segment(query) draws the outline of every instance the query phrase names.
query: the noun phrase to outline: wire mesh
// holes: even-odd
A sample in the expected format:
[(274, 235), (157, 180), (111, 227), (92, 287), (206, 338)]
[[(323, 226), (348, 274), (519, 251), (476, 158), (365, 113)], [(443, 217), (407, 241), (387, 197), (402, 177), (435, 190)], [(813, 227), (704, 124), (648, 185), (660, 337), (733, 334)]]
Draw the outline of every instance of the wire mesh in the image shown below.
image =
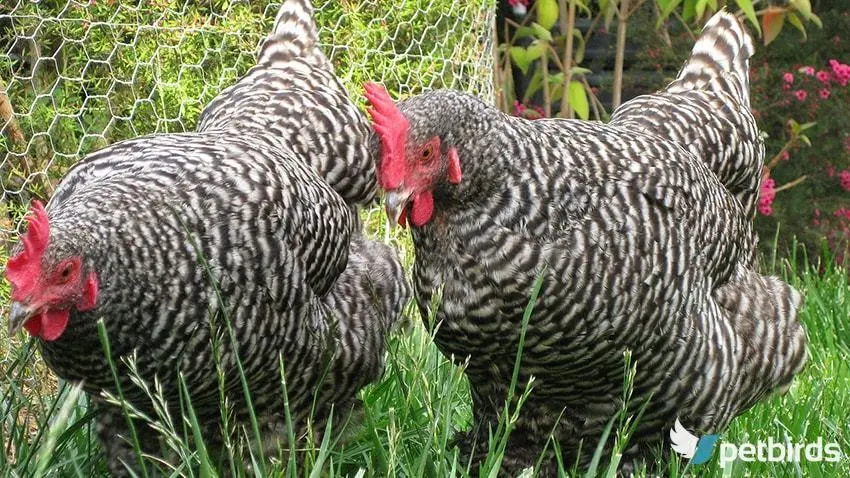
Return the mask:
[[(22, 214), (33, 197), (47, 198), (66, 170), (83, 156), (116, 141), (145, 134), (190, 131), (204, 105), (253, 65), (259, 44), (272, 25), (280, 2), (211, 0), (135, 0), (48, 1), (16, 0), (0, 5), (0, 127), (0, 178), (2, 185), (0, 209), (0, 242), (7, 243), (19, 226)], [(324, 49), (353, 98), (360, 103), (361, 84), (368, 80), (383, 82), (391, 90), (403, 95), (438, 87), (453, 87), (492, 100), (493, 18), (495, 14), (494, 0), (451, 1), (313, 0)]]

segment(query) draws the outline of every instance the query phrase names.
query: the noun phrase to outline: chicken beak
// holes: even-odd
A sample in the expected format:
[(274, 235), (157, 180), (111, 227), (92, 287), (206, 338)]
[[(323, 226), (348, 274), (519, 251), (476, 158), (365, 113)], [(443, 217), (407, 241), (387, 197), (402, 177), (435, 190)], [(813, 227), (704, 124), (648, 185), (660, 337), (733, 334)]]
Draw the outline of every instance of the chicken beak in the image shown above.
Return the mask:
[(398, 224), (400, 219), (406, 208), (410, 198), (410, 193), (402, 190), (395, 190), (387, 193), (385, 197), (385, 203), (387, 215), (390, 221), (390, 227), (393, 228)]
[(35, 309), (16, 301), (11, 304), (9, 320), (9, 335), (10, 337), (14, 335), (23, 327), (26, 322), (36, 314)]

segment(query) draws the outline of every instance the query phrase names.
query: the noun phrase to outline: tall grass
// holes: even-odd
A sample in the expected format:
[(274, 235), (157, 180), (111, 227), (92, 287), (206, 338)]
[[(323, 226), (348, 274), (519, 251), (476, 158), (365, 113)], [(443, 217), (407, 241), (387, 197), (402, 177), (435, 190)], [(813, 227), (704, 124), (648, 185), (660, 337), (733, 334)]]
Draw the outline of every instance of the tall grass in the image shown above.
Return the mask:
[[(168, 464), (144, 455), (141, 460), (164, 476), (211, 476), (225, 471), (230, 476), (338, 477), (405, 476), (478, 476), (479, 470), (471, 471), (451, 443), (456, 432), (471, 428), (471, 399), (462, 366), (456, 366), (436, 349), (431, 336), (412, 304), (406, 308), (404, 325), (390, 338), (384, 376), (358, 394), (364, 405), (363, 423), (344, 438), (327, 432), (319, 442), (301, 441), (296, 454), (284, 449), (264, 460), (250, 449), (231, 444), (224, 446), (225, 457), (219, 462), (207, 452), (194, 415), (188, 390), (183, 389), (182, 417), (169, 416), (160, 385), (134, 381), (150, 400), (155, 413), (150, 417), (130, 407), (127, 416), (153, 422), (170, 454)], [(809, 362), (788, 393), (765, 400), (735, 420), (721, 436), (721, 442), (740, 443), (768, 439), (793, 443), (837, 442), (844, 455), (839, 463), (797, 462), (734, 462), (721, 469), (717, 455), (705, 465), (692, 466), (675, 458), (661, 467), (671, 476), (850, 476), (850, 291), (848, 287), (848, 272), (825, 260), (821, 272), (813, 268), (794, 269), (795, 259), (785, 262), (769, 257), (765, 268), (774, 268), (807, 297), (801, 316), (810, 337)], [(44, 368), (32, 341), (5, 337), (5, 327), (0, 327), (0, 368), (4, 375), (0, 397), (2, 452), (0, 456), (0, 476), (99, 476), (105, 474), (104, 458), (93, 430), (93, 414), (83, 393), (68, 383), (58, 386), (54, 377)], [(585, 452), (593, 457), (589, 470), (563, 469), (563, 476), (615, 476), (621, 450), (626, 448), (631, 430), (640, 417), (622, 413), (611, 421), (598, 443), (615, 442), (614, 453), (606, 456), (596, 444), (586, 444)], [(518, 408), (505, 407), (505, 416), (489, 442), (491, 452), (479, 476), (495, 476)], [(413, 261), (412, 245), (404, 233), (386, 230), (383, 216), (377, 209), (364, 213), (364, 221), (373, 234), (394, 244), (408, 267)], [(626, 356), (624, 364), (624, 398), (627, 403), (635, 373)], [(281, 379), (281, 409), (286, 408), (286, 383)], [(249, 424), (240, 434), (251, 439), (256, 429)], [(9, 300), (6, 283), (0, 289), (0, 300)], [(549, 444), (559, 461), (564, 462), (554, 442)], [(108, 399), (121, 404), (120, 395)], [(511, 403), (521, 407), (522, 398)], [(533, 383), (524, 393), (533, 393)], [(337, 416), (330, 425), (336, 429)]]

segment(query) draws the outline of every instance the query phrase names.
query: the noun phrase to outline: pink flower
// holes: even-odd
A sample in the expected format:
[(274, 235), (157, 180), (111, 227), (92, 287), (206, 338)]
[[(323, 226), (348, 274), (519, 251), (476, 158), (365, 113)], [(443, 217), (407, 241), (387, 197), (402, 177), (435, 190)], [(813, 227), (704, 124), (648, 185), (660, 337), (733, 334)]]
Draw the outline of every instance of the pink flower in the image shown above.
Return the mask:
[(794, 92), (794, 94), (798, 101), (804, 101), (807, 97), (807, 92), (803, 90), (799, 89)]
[(809, 66), (806, 66), (800, 69), (801, 72), (809, 76), (813, 76), (815, 75), (815, 71), (813, 67)]
[(850, 80), (850, 65), (842, 64), (838, 60), (833, 59), (829, 60), (829, 64), (835, 77), (837, 82), (842, 86), (846, 86)]
[(822, 83), (826, 85), (830, 84), (829, 83), (829, 74), (828, 72), (823, 70), (819, 70), (816, 74), (816, 78)]
[(828, 88), (824, 88), (819, 90), (819, 94), (822, 99), (828, 99), (830, 96), (830, 91)]
[(759, 213), (765, 216), (771, 216), (773, 211), (772, 204), (776, 196), (775, 186), (775, 182), (772, 178), (764, 177), (760, 186), (760, 191), (758, 209)]
[(781, 160), (786, 161), (787, 161), (790, 159), (790, 155), (789, 151), (786, 150), (782, 152), (781, 156)]
[(794, 77), (792, 73), (788, 72), (787, 72), (785, 73), (784, 73), (782, 78), (785, 83), (792, 84), (794, 81)]
[(511, 6), (514, 14), (519, 17), (523, 17), (527, 14), (528, 10), (528, 0), (508, 0), (509, 5)]
[(783, 91), (790, 91), (792, 87), (793, 86), (789, 83), (784, 83), (783, 86)]
[(526, 109), (526, 106), (518, 101), (519, 100), (515, 100), (514, 102), (512, 114), (514, 116), (523, 116), (524, 113)]
[(850, 170), (844, 169), (839, 174), (839, 179), (841, 187), (846, 191), (850, 191)]
[(765, 200), (772, 202), (775, 198), (776, 193), (775, 190), (775, 180), (771, 178), (765, 178), (762, 182), (760, 188), (760, 199)]

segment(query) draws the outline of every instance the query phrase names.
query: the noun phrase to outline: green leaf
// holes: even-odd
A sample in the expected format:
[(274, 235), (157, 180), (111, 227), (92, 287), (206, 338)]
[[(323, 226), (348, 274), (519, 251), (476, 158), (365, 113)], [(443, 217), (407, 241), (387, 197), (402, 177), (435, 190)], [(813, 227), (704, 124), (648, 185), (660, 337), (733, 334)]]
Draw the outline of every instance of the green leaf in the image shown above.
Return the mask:
[(759, 23), (751, 0), (736, 0), (739, 7), (744, 13), (748, 19), (756, 29), (760, 37), (762, 33), (761, 28)]
[(705, 12), (708, 0), (697, 0), (694, 7), (695, 13), (696, 18), (702, 18)]
[(807, 39), (807, 33), (805, 27), (799, 17), (795, 12), (787, 12), (787, 19), (788, 23), (789, 23), (800, 31), (804, 39)]
[(806, 19), (809, 20), (812, 14), (812, 10), (810, 0), (790, 0), (789, 4)]
[(542, 49), (544, 46), (536, 42), (526, 48), (515, 46), (510, 48), (510, 54), (513, 61), (516, 66), (519, 67), (523, 74), (527, 74), (529, 68), (533, 62), (542, 56)]
[(604, 12), (604, 25), (606, 29), (610, 31), (611, 24), (614, 17), (617, 13), (617, 2), (613, 1), (607, 1), (604, 8), (600, 7), (600, 11)]
[(787, 122), (788, 127), (793, 135), (795, 135), (799, 134), (800, 130), (800, 126), (798, 122), (792, 118), (790, 118)]
[(534, 22), (531, 26), (535, 38), (551, 43), (552, 37), (550, 30), (544, 27), (538, 23)]
[(819, 16), (814, 13), (812, 13), (809, 19), (811, 21), (816, 24), (819, 28), (823, 29), (823, 24)]
[(554, 75), (549, 76), (548, 81), (550, 85), (550, 89), (549, 93), (550, 97), (550, 101), (553, 103), (559, 101), (563, 95), (563, 90), (564, 74), (565, 73), (561, 72)]
[(656, 28), (660, 28), (663, 22), (667, 20), (672, 12), (680, 5), (682, 0), (657, 0), (660, 8), (660, 12), (659, 17), (656, 23)]
[(582, 62), (584, 58), (586, 47), (584, 37), (579, 30), (574, 30), (573, 34), (575, 38), (573, 56), (573, 63), (577, 64)]
[(571, 107), (579, 118), (586, 120), (589, 118), (589, 105), (587, 96), (583, 84), (577, 81), (573, 81), (569, 83), (568, 94), (568, 101)]
[(563, 96), (563, 82), (552, 86), (549, 93), (550, 95), (550, 102), (555, 103), (559, 101)]
[(536, 4), (537, 10), (537, 22), (546, 29), (549, 30), (554, 26), (558, 19), (558, 4), (557, 0), (537, 0)]
[(522, 102), (525, 103), (529, 101), (531, 97), (535, 94), (542, 88), (543, 80), (542, 73), (540, 69), (535, 69), (535, 70), (530, 79), (523, 94), (523, 98)]
[(675, 0), (655, 0), (657, 1), (657, 5), (663, 10), (668, 8)]
[(534, 37), (535, 31), (532, 27), (523, 25), (523, 26), (518, 27), (514, 35), (514, 41), (521, 38)]
[(696, 16), (695, 9), (696, 3), (692, 1), (687, 1), (684, 5), (682, 12), (682, 19), (686, 22), (692, 20)]
[(762, 16), (762, 24), (764, 35), (764, 44), (767, 45), (775, 39), (781, 31), (784, 24), (785, 14), (783, 9), (768, 8)]

